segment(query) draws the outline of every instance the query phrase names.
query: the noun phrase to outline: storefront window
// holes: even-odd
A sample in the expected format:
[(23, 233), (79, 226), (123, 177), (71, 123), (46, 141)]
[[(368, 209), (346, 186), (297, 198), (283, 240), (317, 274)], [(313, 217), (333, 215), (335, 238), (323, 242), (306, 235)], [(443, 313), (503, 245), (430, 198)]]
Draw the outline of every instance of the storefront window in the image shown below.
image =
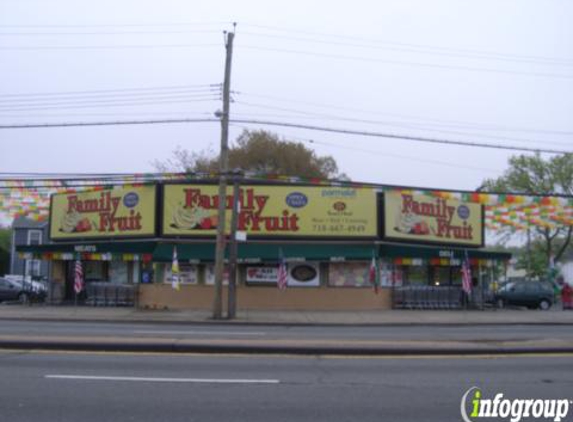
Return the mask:
[(405, 281), (404, 280), (404, 279), (406, 268), (405, 266), (395, 265), (392, 272), (392, 280), (393, 286), (398, 287), (403, 286)]
[(249, 286), (277, 286), (278, 272), (278, 266), (274, 265), (267, 265), (265, 266), (250, 266), (246, 267), (246, 284)]
[(138, 262), (133, 262), (132, 269), (133, 269), (132, 273), (131, 282), (135, 284), (139, 282), (140, 281), (141, 273), (140, 274), (141, 264)]
[[(194, 264), (183, 263), (179, 263), (179, 282), (183, 284), (198, 284), (199, 278), (199, 273), (198, 266)], [(171, 264), (169, 264), (166, 269), (164, 282), (168, 283), (172, 283), (172, 277)]]
[(463, 285), (462, 284), (462, 278), (461, 267), (459, 266), (454, 266), (456, 267), (451, 267), (451, 275), (452, 285), (459, 286)]
[(105, 281), (108, 279), (105, 275), (105, 263), (101, 261), (85, 261), (84, 269), (85, 273), (85, 277), (86, 281)]
[(330, 263), (329, 266), (328, 285), (335, 287), (371, 287), (371, 284), (369, 280), (369, 270), (370, 264), (367, 262), (345, 262), (343, 263)]
[(437, 286), (444, 286), (450, 285), (450, 273), (451, 267), (447, 266), (432, 266), (430, 272), (431, 274), (430, 285)]
[(110, 281), (113, 283), (124, 284), (128, 284), (128, 263), (119, 261), (111, 261), (110, 266)]
[(406, 284), (411, 285), (428, 285), (428, 266), (410, 266), (405, 268), (404, 274), (405, 273)]
[[(212, 264), (210, 265), (206, 265), (205, 268), (205, 284), (213, 286), (215, 283), (215, 266), (216, 265)], [(225, 265), (223, 272), (223, 285), (228, 285), (229, 279), (229, 269), (227, 265)]]

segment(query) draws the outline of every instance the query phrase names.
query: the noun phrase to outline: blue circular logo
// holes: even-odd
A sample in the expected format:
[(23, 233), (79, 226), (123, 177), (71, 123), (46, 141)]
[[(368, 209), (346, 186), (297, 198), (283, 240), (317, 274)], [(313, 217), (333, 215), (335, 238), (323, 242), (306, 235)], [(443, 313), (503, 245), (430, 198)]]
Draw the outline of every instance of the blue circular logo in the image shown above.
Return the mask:
[(468, 219), (470, 215), (470, 210), (466, 205), (462, 205), (458, 207), (457, 212), (459, 217), (464, 220)]
[(124, 205), (128, 208), (132, 208), (136, 206), (139, 202), (139, 196), (134, 192), (130, 192), (125, 195), (123, 199)]
[(308, 199), (306, 195), (300, 192), (294, 192), (290, 194), (286, 197), (286, 201), (287, 205), (293, 208), (301, 208), (307, 205), (308, 203)]

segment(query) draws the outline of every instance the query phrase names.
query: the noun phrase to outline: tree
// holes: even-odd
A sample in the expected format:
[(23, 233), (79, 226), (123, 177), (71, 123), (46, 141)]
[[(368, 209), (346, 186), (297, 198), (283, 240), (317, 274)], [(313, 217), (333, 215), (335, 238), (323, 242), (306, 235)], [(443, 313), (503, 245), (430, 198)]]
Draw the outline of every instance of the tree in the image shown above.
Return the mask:
[(0, 227), (0, 274), (5, 274), (9, 272), (10, 262), (11, 241), (12, 237), (12, 231), (10, 228), (6, 228)]
[[(573, 154), (555, 156), (545, 160), (538, 153), (532, 156), (522, 155), (514, 156), (509, 159), (509, 166), (504, 175), (496, 179), (486, 179), (482, 185), (486, 191), (509, 192), (534, 195), (554, 195), (558, 194), (573, 195)], [(573, 231), (573, 226), (554, 228), (535, 227), (533, 233), (536, 238), (541, 239), (540, 249), (544, 257), (545, 266), (548, 267), (552, 256), (557, 263), (561, 258), (570, 244)]]
[[(262, 173), (269, 173), (293, 176), (323, 178), (346, 177), (339, 173), (337, 164), (333, 156), (317, 156), (315, 152), (299, 142), (289, 142), (268, 131), (260, 130), (250, 131), (245, 129), (236, 140), (236, 146), (229, 148), (229, 169), (237, 169)], [(218, 157), (211, 151), (190, 152), (181, 148), (173, 152), (173, 157), (164, 162), (155, 161), (154, 166), (160, 171), (207, 172), (217, 172), (219, 168)]]

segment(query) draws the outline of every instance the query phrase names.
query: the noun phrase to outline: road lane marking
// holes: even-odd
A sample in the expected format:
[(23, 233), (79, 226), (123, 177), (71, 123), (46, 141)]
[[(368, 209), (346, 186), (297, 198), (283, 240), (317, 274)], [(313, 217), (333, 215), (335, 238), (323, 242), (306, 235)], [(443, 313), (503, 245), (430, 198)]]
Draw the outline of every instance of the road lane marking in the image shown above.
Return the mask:
[(281, 380), (271, 379), (219, 379), (197, 378), (171, 378), (149, 377), (110, 376), (71, 375), (60, 375), (54, 374), (52, 375), (45, 375), (45, 378), (50, 379), (56, 379), (98, 381), (117, 381), (140, 382), (182, 383), (205, 383), (228, 384), (279, 384)]
[(185, 330), (178, 331), (156, 330), (135, 330), (134, 333), (137, 334), (160, 334), (183, 335), (198, 335), (196, 334), (205, 335), (214, 335), (249, 336), (264, 336), (268, 333), (264, 332), (257, 332), (223, 331), (198, 331), (200, 330), (193, 331)]

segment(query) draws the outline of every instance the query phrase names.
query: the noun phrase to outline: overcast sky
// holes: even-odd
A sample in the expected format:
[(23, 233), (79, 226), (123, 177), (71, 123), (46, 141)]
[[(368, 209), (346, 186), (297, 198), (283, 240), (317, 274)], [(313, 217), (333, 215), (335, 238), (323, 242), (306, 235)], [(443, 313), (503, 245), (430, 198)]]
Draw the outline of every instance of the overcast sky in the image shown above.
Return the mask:
[[(0, 9), (0, 124), (134, 120), (165, 118), (210, 118), (221, 105), (218, 86), (223, 81), (224, 59), (223, 31), (232, 29), (231, 21), (237, 22), (233, 64), (231, 117), (471, 142), (573, 151), (573, 2), (566, 0), (413, 0), (337, 2), (323, 1), (130, 1), (1, 0)], [(153, 160), (166, 160), (178, 146), (191, 150), (219, 150), (220, 124), (215, 122), (160, 125), (0, 130), (0, 172), (154, 172)], [(476, 189), (484, 178), (500, 176), (512, 151), (444, 145), (271, 126), (264, 127), (287, 139), (304, 142), (319, 154), (330, 154), (353, 180), (388, 184), (457, 189)], [(232, 141), (246, 127), (257, 130), (262, 125), (232, 125)]]

